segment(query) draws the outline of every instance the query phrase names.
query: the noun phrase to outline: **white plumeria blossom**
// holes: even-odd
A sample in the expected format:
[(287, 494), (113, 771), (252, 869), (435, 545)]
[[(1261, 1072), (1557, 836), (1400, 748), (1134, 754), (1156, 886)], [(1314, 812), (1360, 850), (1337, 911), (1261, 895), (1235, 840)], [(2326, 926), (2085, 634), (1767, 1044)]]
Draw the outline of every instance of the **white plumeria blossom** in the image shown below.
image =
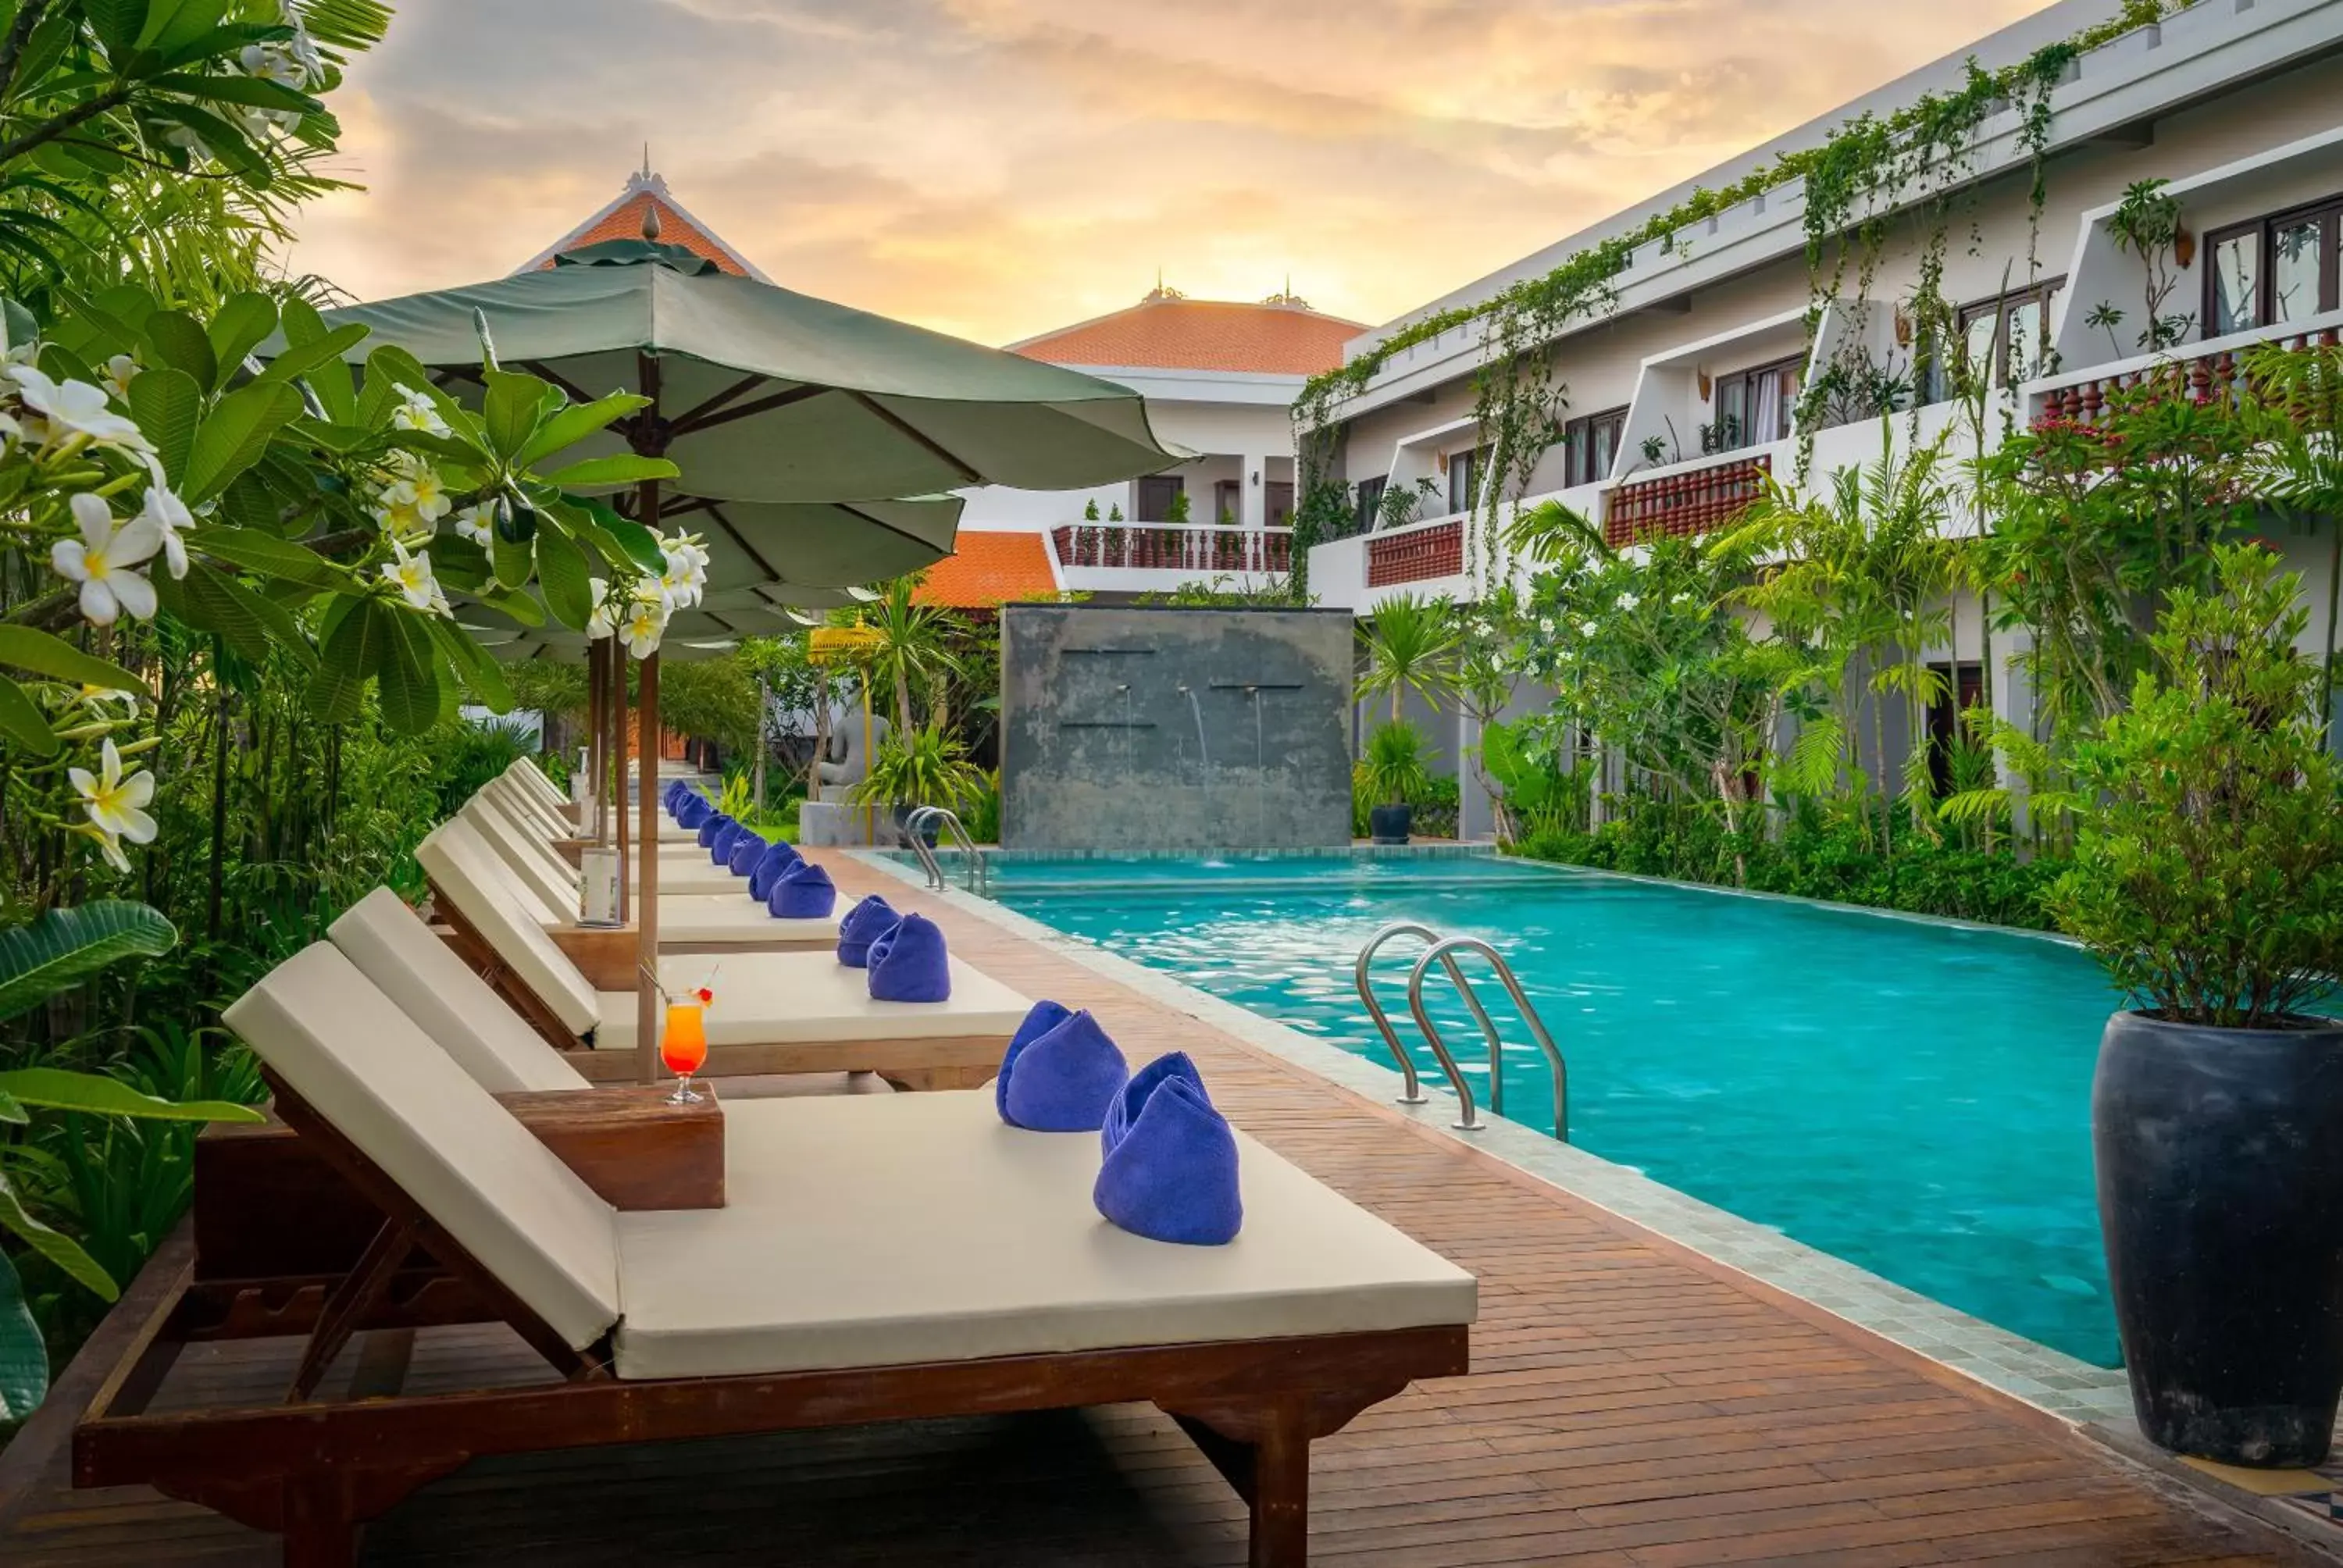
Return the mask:
[(55, 571), (79, 586), (78, 601), (82, 616), (93, 625), (110, 626), (123, 613), (139, 619), (154, 616), (157, 599), (152, 584), (139, 568), (164, 546), (160, 526), (145, 514), (117, 520), (104, 498), (87, 492), (72, 496), (69, 505), (83, 538), (57, 541), (52, 545), (51, 560)]
[(143, 769), (125, 778), (120, 755), (114, 740), (109, 738), (103, 743), (101, 771), (96, 777), (80, 767), (68, 769), (68, 777), (99, 837), (106, 859), (118, 869), (126, 872), (131, 868), (119, 845), (124, 838), (139, 844), (153, 842), (157, 834), (157, 823), (143, 808), (153, 799), (154, 777)]
[(108, 703), (117, 703), (123, 708), (123, 717), (127, 719), (136, 718), (139, 708), (139, 694), (135, 690), (83, 684), (75, 699), (95, 710)]
[(11, 367), (7, 374), (17, 383), (24, 403), (43, 417), (47, 428), (45, 439), (53, 441), (59, 433), (85, 435), (96, 443), (142, 455), (151, 455), (152, 447), (134, 421), (112, 408), (105, 388), (74, 379), (58, 384), (34, 366), (25, 365)]
[(1621, 609), (1633, 611), (1640, 602), (1637, 596), (1631, 592), (1620, 594), (1617, 603)]
[(401, 465), (401, 477), (381, 488), (373, 515), (389, 533), (401, 537), (433, 531), (438, 520), (454, 508), (442, 477), (427, 464), (416, 462)]
[(618, 629), (632, 657), (640, 661), (658, 649), (671, 612), (658, 578), (646, 578), (638, 583)]
[(588, 585), (591, 606), (586, 633), (590, 640), (598, 640), (614, 635), (618, 620), (618, 608), (609, 597), (610, 583), (601, 577), (589, 577)]
[(111, 396), (117, 400), (126, 400), (131, 381), (143, 368), (132, 355), (116, 353), (108, 359), (104, 368), (106, 386)]
[(444, 436), (451, 433), (435, 402), (427, 394), (400, 386), (396, 389), (404, 396), (401, 404), (391, 411), (390, 423), (397, 429)]
[(458, 535), (485, 548), (491, 545), (493, 538), (494, 503), (483, 501), (463, 508), (456, 514), (455, 529)]
[(404, 545), (394, 539), (395, 561), (385, 563), (379, 568), (384, 578), (397, 588), (402, 598), (412, 608), (451, 618), (453, 612), (438, 583), (431, 558), (427, 553), (408, 551)]
[(194, 518), (185, 502), (160, 481), (149, 484), (139, 518), (154, 524), (159, 532), (161, 549), (172, 579), (184, 579), (189, 568), (186, 548), (181, 531), (194, 527)]
[(708, 554), (704, 548), (688, 538), (661, 541), (664, 569), (657, 580), (660, 593), (671, 609), (693, 608), (701, 602), (706, 586)]

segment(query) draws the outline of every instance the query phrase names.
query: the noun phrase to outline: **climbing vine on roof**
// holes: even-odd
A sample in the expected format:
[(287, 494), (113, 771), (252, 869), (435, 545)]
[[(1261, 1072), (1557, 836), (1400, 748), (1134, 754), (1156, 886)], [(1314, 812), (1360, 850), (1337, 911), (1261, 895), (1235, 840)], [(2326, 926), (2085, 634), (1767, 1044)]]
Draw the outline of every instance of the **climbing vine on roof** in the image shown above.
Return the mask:
[[(1337, 406), (1363, 393), (1403, 354), (1458, 330), (1479, 329), (1483, 361), (1475, 374), (1476, 417), (1490, 451), (1483, 503), (1493, 514), (1505, 490), (1519, 491), (1555, 437), (1566, 390), (1555, 365), (1554, 341), (1569, 326), (1614, 308), (1619, 280), (1647, 245), (1675, 252), (1689, 231), (1711, 217), (1795, 181), (1805, 181), (1806, 250), (1815, 292), (1808, 314), (1810, 339), (1825, 304), (1844, 297), (1851, 268), (1862, 308), (1885, 242), (1919, 201), (1918, 221), (1926, 223), (1913, 310), (1926, 331), (1947, 313), (1936, 292), (1954, 198), (1972, 173), (1976, 131), (1995, 112), (2012, 107), (2019, 114), (2018, 139), (2031, 159), (2033, 230), (2046, 196), (2045, 164), (2053, 116), (2049, 96), (2082, 55), (2185, 9), (2196, 0), (2126, 0), (2117, 15), (1993, 72), (1971, 61), (1962, 85), (1884, 115), (1865, 113), (1845, 122), (1814, 147), (1790, 151), (1720, 189), (1699, 188), (1633, 228), (1573, 254), (1549, 272), (1506, 286), (1488, 299), (1436, 311), (1405, 326), (1366, 352), (1308, 381), (1293, 406), (1298, 450), (1329, 463), (1335, 447), (1327, 431)], [(1829, 367), (1809, 389), (1809, 397), (1846, 395), (1853, 370)], [(2027, 271), (2036, 260), (2030, 231)]]

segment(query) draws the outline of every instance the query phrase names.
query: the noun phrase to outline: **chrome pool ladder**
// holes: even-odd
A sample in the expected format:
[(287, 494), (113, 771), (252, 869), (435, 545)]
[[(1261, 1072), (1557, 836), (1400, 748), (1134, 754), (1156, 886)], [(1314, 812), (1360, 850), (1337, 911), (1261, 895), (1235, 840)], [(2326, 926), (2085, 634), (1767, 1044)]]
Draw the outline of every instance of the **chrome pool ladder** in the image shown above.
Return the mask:
[(951, 833), (955, 849), (966, 859), (966, 885), (970, 890), (982, 895), (989, 884), (989, 864), (984, 853), (954, 810), (940, 806), (923, 806), (913, 810), (905, 820), (905, 834), (931, 889), (942, 891), (949, 883), (933, 848), (926, 841), (925, 829), (931, 822)]
[(1354, 981), (1362, 1001), (1403, 1075), (1403, 1104), (1426, 1103), (1413, 1062), (1373, 989), (1370, 973), (1374, 955), (1388, 942), (1399, 937), (1416, 937), (1429, 944), (1411, 970), (1406, 994), (1411, 1015), (1459, 1100), (1463, 1112), (1454, 1126), (1472, 1132), (1483, 1129), (1475, 1096), (1423, 1001), (1423, 986), (1435, 963), (1446, 974), (1482, 1032), (1488, 1050), (1491, 1112), (1503, 1116), (1504, 1092), (1501, 1033), (1458, 962), (1458, 954), (1471, 953), (1484, 958), (1503, 985), (1549, 1066), (1554, 1109), (1554, 1136), (1560, 1141), (1568, 1142), (1567, 1074), (1565, 1060), (1505, 958), (1488, 943), (1474, 937), (1443, 937), (1420, 922), (1400, 921), (1381, 928), (1361, 949), (1354, 964)]

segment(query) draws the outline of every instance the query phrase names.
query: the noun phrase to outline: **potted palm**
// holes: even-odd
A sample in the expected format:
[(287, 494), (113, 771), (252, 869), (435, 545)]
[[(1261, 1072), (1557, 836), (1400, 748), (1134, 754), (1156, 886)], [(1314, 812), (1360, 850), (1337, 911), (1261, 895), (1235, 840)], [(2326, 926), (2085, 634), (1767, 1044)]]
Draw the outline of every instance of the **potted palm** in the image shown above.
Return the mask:
[(2317, 1463), (2328, 1452), (2343, 1378), (2343, 1021), (2326, 1016), (2343, 962), (2343, 800), (2309, 709), (2319, 669), (2292, 651), (2306, 618), (2293, 605), (2297, 584), (2254, 545), (2216, 550), (2212, 592), (2175, 589), (2129, 706), (2078, 752), (2077, 857), (2051, 896), (2059, 921), (2099, 959), (2131, 1005), (2113, 1016), (2104, 1034), (2091, 1101), (2098, 1197), (2117, 1314), (2136, 1412), (2145, 1433), (2167, 1449), (2227, 1463), (2276, 1468)]
[(1409, 841), (1414, 799), (1430, 790), (1432, 780), (1424, 760), (1423, 738), (1413, 726), (1403, 721), (1391, 721), (1378, 727), (1369, 737), (1354, 771), (1354, 787), (1361, 799), (1368, 803), (1371, 841), (1383, 845), (1403, 845)]
[[(962, 741), (931, 726), (892, 730), (874, 753), (864, 778), (850, 789), (848, 799), (852, 805), (874, 805), (890, 808), (900, 831), (911, 812), (923, 806), (941, 806), (957, 812), (976, 799), (987, 783), (983, 773), (968, 760)], [(936, 830), (931, 825), (927, 833), (932, 846)]]

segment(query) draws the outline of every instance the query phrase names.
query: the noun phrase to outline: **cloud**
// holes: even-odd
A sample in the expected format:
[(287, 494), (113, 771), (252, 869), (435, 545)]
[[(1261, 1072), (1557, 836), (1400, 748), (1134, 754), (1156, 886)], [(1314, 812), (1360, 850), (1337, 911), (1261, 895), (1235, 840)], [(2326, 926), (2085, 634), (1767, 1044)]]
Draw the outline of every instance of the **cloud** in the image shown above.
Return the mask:
[(2037, 7), (2041, 0), (1815, 0), (1795, 9), (1774, 0), (405, 0), (385, 47), (358, 61), (336, 103), (347, 130), (340, 172), (367, 187), (321, 200), (307, 216), (292, 263), (370, 298), (508, 272), (611, 197), (646, 144), (680, 201), (777, 279), (792, 286), (992, 342), (1011, 340), (1133, 302), (1156, 275), (1202, 297), (1259, 297), (1292, 279), (1319, 307), (1373, 322), (1397, 315)]

